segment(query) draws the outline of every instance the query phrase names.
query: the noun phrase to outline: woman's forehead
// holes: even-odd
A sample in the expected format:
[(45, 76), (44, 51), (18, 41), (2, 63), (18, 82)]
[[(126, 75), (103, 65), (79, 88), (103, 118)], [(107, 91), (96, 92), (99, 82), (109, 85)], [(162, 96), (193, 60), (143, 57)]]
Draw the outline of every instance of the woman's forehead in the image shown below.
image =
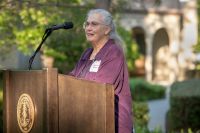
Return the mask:
[(102, 15), (97, 13), (92, 13), (94, 14), (90, 14), (87, 19), (87, 21), (97, 21), (100, 22), (98, 21), (102, 22), (103, 20), (103, 16)]

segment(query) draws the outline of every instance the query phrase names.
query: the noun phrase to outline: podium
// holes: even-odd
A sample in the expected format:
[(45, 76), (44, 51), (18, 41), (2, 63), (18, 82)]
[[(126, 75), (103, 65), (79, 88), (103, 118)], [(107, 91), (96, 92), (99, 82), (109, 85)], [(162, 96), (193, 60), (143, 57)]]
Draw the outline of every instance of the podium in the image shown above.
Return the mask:
[(114, 90), (112, 85), (106, 84), (102, 84), (86, 80), (78, 79), (74, 77), (61, 74), (58, 74), (57, 69), (50, 69), (48, 68), (43, 70), (20, 71), (10, 70), (5, 70), (4, 73), (3, 104), (3, 123), (4, 133), (73, 133), (114, 133)]

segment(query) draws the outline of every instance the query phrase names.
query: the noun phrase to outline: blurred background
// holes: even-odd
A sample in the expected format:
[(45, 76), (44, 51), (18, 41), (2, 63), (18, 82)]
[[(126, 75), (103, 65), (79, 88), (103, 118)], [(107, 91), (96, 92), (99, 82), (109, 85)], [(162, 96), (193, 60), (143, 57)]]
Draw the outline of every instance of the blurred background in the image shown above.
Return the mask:
[[(172, 133), (176, 132), (185, 133), (196, 133), (200, 132), (200, 42), (199, 28), (200, 12), (200, 0), (0, 0), (0, 70), (9, 69), (28, 70), (28, 60), (40, 43), (46, 28), (59, 24), (70, 21), (74, 23), (74, 28), (67, 30), (59, 30), (55, 31), (49, 36), (36, 56), (32, 66), (36, 70), (46, 67), (51, 67), (58, 68), (59, 73), (66, 74), (71, 71), (85, 49), (90, 46), (86, 41), (82, 26), (88, 10), (92, 8), (103, 8), (111, 12), (117, 26), (117, 31), (124, 41), (126, 46), (126, 58), (129, 70), (131, 91), (133, 99), (134, 125), (137, 133)], [(3, 73), (1, 70), (0, 75), (0, 130), (3, 131), (3, 126), (2, 113), (3, 109), (2, 105), (3, 101)]]

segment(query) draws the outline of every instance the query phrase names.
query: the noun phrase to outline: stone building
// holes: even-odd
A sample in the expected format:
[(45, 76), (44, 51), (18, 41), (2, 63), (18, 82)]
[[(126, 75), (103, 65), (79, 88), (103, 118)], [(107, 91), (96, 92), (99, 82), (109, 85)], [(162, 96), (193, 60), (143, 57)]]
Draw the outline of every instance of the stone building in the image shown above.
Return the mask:
[[(127, 29), (132, 31), (133, 37), (136, 41), (138, 45), (143, 58), (139, 59), (140, 65), (136, 71), (142, 72), (148, 81), (153, 81), (166, 82), (170, 83), (177, 80), (182, 80), (186, 78), (185, 74), (187, 70), (194, 69), (194, 64), (195, 56), (192, 49), (193, 45), (197, 44), (197, 23), (197, 10), (196, 0), (160, 0), (159, 2), (156, 0), (132, 0), (125, 9), (122, 13), (120, 21), (121, 25)], [(144, 62), (144, 66), (142, 68), (141, 62)]]

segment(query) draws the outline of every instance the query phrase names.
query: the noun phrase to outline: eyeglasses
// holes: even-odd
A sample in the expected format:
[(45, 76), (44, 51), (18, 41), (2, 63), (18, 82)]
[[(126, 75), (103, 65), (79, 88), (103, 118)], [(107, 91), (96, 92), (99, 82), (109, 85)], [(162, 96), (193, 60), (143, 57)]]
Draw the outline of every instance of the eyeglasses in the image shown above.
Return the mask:
[(83, 23), (83, 27), (84, 29), (88, 27), (89, 25), (94, 28), (95, 27), (99, 26), (97, 25), (102, 25), (109, 26), (103, 23), (93, 21), (91, 22), (87, 22), (87, 21)]

